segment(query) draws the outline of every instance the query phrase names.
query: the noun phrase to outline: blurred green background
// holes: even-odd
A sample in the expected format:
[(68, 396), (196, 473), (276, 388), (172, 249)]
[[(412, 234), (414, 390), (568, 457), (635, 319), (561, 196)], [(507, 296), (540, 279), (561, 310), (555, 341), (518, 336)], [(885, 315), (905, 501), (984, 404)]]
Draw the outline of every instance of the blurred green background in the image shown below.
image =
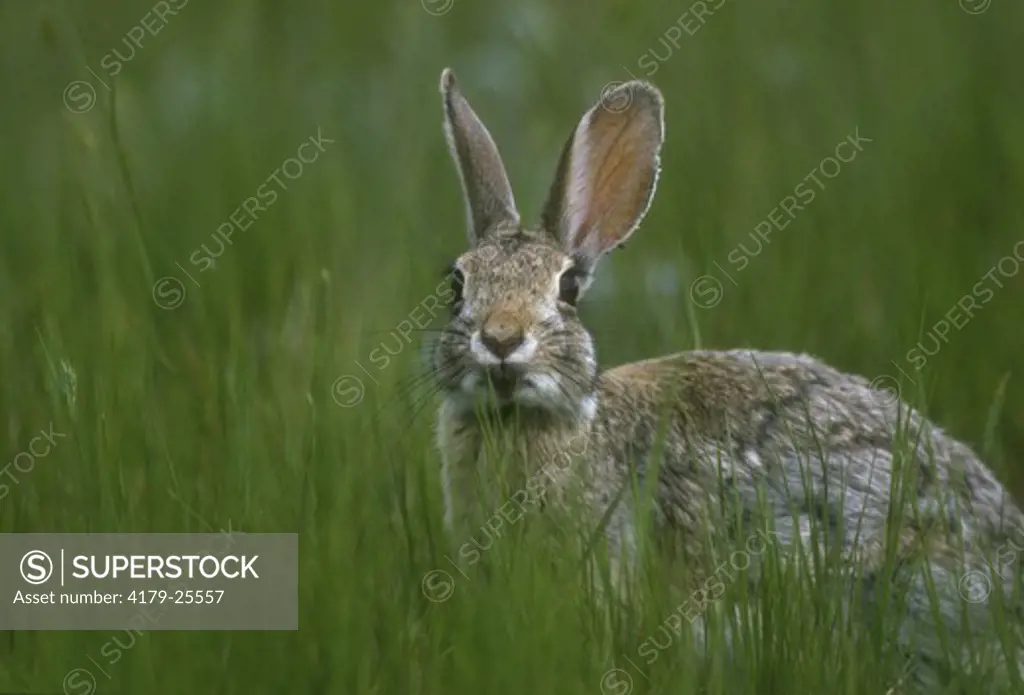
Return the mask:
[[(537, 219), (562, 144), (578, 118), (610, 82), (646, 77), (666, 94), (666, 136), (661, 183), (648, 217), (625, 252), (608, 257), (583, 311), (607, 366), (691, 347), (751, 347), (812, 353), (835, 366), (898, 386), (956, 436), (977, 447), (1016, 491), (1024, 490), (1024, 207), (1024, 4), (1007, 0), (799, 1), (679, 3), (414, 0), (358, 2), (239, 0), (92, 0), (88, 3), (0, 0), (4, 106), (0, 113), (0, 439), (5, 465), (48, 423), (69, 434), (28, 473), (17, 472), (0, 504), (0, 531), (275, 531), (301, 533), (302, 625), (298, 633), (146, 633), (98, 683), (99, 692), (569, 692), (599, 692), (600, 663), (591, 644), (569, 644), (535, 588), (488, 605), (424, 603), (418, 584), (443, 544), (428, 392), (409, 397), (400, 389), (417, 371), (420, 335), (408, 347), (395, 329), (430, 294), (465, 241), (461, 193), (442, 138), (438, 74), (449, 65), (501, 148), (525, 218)], [(65, 673), (99, 659), (107, 633), (9, 633), (0, 662), (0, 689), (59, 690)], [(869, 140), (804, 209), (760, 247), (750, 234), (842, 141), (856, 132)], [(325, 145), (252, 224), (223, 244), (211, 236), (318, 131)], [(968, 318), (954, 307), (972, 291), (980, 307)], [(384, 343), (396, 356), (385, 368), (368, 357)], [(919, 343), (933, 353), (921, 370), (909, 353)], [(202, 272), (192, 258), (220, 252)], [(955, 324), (936, 345), (936, 322)]]

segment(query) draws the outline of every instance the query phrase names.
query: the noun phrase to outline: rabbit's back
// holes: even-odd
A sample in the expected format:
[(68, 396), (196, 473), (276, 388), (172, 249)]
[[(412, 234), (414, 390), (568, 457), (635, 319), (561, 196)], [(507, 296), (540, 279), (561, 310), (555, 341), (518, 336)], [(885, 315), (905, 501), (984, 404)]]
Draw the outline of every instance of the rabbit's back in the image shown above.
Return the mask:
[[(605, 466), (618, 465), (621, 484), (632, 464), (643, 482), (655, 452), (660, 452), (655, 510), (659, 521), (696, 558), (709, 529), (741, 542), (739, 523), (749, 537), (770, 517), (775, 539), (784, 547), (840, 547), (843, 560), (860, 572), (868, 595), (882, 582), (902, 582), (910, 604), (905, 643), (916, 642), (916, 652), (934, 661), (940, 650), (934, 625), (936, 614), (946, 627), (958, 631), (963, 607), (974, 613), (972, 630), (987, 631), (983, 605), (995, 586), (1011, 589), (1017, 552), (1024, 550), (1024, 518), (1004, 488), (970, 448), (952, 438), (890, 392), (874, 389), (866, 378), (841, 372), (807, 355), (734, 350), (689, 352), (618, 367), (601, 374), (596, 433)], [(897, 576), (886, 574), (885, 547), (894, 508), (902, 510), (897, 545)], [(932, 612), (926, 575), (919, 560), (926, 560), (938, 602), (938, 614)], [(993, 565), (988, 559), (1001, 548), (1014, 550), (1006, 566)]]
[(979, 554), (1007, 544), (1024, 549), (1024, 519), (1006, 490), (970, 448), (954, 439), (890, 393), (873, 389), (865, 378), (846, 374), (806, 355), (737, 350), (688, 352), (620, 367), (602, 373), (598, 428), (606, 461), (619, 461), (619, 480), (625, 481), (626, 462), (633, 462), (643, 479), (652, 453), (662, 451), (658, 475), (656, 509), (662, 523), (678, 530), (696, 549), (709, 526), (732, 535), (736, 522), (770, 516), (780, 542), (840, 546), (845, 557), (858, 558), (866, 570), (883, 563), (886, 525), (893, 508), (901, 510), (900, 550), (906, 556), (926, 556), (962, 574), (961, 560), (969, 567), (985, 563)]
[[(952, 438), (890, 392), (874, 389), (864, 377), (846, 374), (806, 355), (737, 350), (688, 352), (611, 369), (601, 375), (600, 428), (607, 444), (624, 460), (630, 457), (642, 462), (664, 432), (660, 503), (669, 518), (685, 505), (684, 517), (703, 505), (690, 498), (697, 494), (705, 502), (722, 498), (707, 493), (724, 485), (746, 504), (762, 493), (790, 518), (793, 505), (835, 532), (843, 525), (855, 526), (859, 515), (862, 540), (884, 524), (896, 474), (896, 488), (919, 509), (918, 522), (925, 518), (971, 541), (996, 539), (1020, 522), (1022, 516), (1001, 484), (970, 448)], [(846, 532), (851, 544), (856, 527)]]

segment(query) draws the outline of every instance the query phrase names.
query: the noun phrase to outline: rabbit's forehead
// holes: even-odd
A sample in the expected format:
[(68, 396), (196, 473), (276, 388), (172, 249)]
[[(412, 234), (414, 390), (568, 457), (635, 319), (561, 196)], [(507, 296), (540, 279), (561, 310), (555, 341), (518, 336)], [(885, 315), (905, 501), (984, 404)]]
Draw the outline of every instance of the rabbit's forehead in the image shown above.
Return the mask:
[(553, 281), (572, 262), (565, 254), (553, 246), (541, 243), (507, 244), (487, 242), (468, 253), (458, 263), (469, 278), (469, 282), (484, 293), (490, 286), (499, 291), (513, 286), (529, 292), (531, 288), (540, 293), (546, 293)]

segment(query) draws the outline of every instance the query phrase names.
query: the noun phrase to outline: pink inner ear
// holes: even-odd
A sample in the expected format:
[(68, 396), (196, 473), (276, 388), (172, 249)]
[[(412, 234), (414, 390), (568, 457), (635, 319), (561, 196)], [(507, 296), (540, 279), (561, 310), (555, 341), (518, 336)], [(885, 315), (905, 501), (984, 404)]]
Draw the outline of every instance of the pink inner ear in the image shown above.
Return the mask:
[(657, 178), (658, 152), (661, 142), (661, 110), (645, 98), (632, 100), (628, 108), (618, 113), (599, 105), (593, 109), (581, 120), (572, 145), (570, 175), (565, 208), (569, 245), (594, 258), (622, 243), (635, 228), (647, 210)]

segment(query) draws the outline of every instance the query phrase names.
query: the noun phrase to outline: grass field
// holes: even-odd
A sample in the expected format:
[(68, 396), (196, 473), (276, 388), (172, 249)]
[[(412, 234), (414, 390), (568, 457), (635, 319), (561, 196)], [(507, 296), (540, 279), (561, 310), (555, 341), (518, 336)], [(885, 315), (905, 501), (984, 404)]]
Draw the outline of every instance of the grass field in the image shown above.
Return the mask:
[[(625, 251), (608, 258), (582, 312), (607, 366), (690, 347), (752, 347), (807, 352), (897, 390), (979, 451), (1014, 491), (1024, 492), (1024, 207), (1023, 5), (1005, 0), (723, 1), (675, 4), (585, 0), (498, 2), (447, 1), (95, 0), (89, 3), (0, 0), (4, 103), (0, 122), (0, 439), (5, 466), (43, 429), (65, 434), (27, 472), (6, 468), (0, 532), (298, 532), (301, 538), (299, 632), (17, 632), (3, 638), (0, 691), (88, 693), (604, 693), (898, 694), (904, 667), (884, 645), (884, 619), (873, 632), (830, 622), (840, 608), (827, 583), (812, 586), (780, 574), (756, 597), (730, 579), (715, 615), (758, 602), (770, 607), (771, 635), (740, 633), (729, 657), (722, 620), (713, 620), (707, 660), (673, 623), (669, 592), (655, 585), (637, 609), (618, 614), (610, 631), (595, 617), (577, 571), (541, 523), (516, 525), (465, 577), (447, 565), (431, 405), (399, 390), (418, 370), (420, 335), (404, 329), (432, 306), (443, 271), (465, 243), (461, 193), (442, 138), (438, 75), (449, 64), (501, 147), (522, 209), (538, 216), (560, 148), (573, 123), (609, 82), (645, 77), (663, 89), (667, 108), (662, 184), (645, 223)], [(950, 692), (995, 693), (984, 681), (966, 679)], [(74, 668), (91, 671), (97, 687), (64, 681)], [(803, 209), (781, 207), (787, 196), (803, 200)]]

